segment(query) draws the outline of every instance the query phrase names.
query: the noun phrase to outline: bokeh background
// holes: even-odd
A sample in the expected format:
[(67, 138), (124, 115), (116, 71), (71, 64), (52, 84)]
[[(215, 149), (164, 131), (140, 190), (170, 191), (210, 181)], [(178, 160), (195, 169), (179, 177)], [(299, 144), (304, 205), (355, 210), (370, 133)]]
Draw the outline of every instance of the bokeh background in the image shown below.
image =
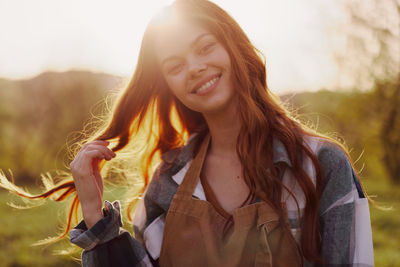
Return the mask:
[[(270, 89), (284, 100), (287, 106), (297, 114), (298, 119), (317, 128), (320, 132), (334, 136), (346, 144), (366, 190), (380, 206), (393, 208), (385, 211), (370, 206), (376, 266), (400, 266), (400, 99), (400, 0), (307, 0), (253, 1), (219, 0), (215, 2), (228, 11), (242, 26), (256, 46), (265, 54), (267, 65), (267, 79)], [(155, 0), (141, 1), (102, 1), (0, 0), (0, 168), (10, 180), (34, 193), (41, 191), (41, 176), (67, 170), (70, 160), (68, 150), (82, 135), (83, 130), (91, 132), (93, 119), (105, 113), (107, 101), (122, 88), (134, 69), (142, 34), (152, 14), (170, 1)], [(65, 220), (65, 208), (68, 203), (47, 203), (39, 207), (28, 209), (15, 209), (6, 203), (22, 203), (18, 198), (0, 189), (0, 266), (80, 266), (70, 256), (53, 256), (54, 250), (60, 251), (68, 247), (68, 239), (53, 246), (31, 247), (35, 241), (58, 234)], [(109, 187), (105, 196), (108, 200), (119, 199), (125, 189)], [(125, 219), (124, 228), (132, 230)], [(79, 259), (79, 250), (72, 254)]]

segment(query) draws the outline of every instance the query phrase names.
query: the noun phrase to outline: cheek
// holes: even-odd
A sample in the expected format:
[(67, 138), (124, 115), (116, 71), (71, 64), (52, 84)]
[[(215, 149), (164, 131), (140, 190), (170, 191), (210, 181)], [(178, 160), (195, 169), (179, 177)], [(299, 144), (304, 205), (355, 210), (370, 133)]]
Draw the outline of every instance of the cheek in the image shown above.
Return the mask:
[(215, 61), (220, 63), (220, 64), (224, 65), (225, 68), (230, 68), (231, 64), (231, 60), (228, 51), (221, 46), (215, 51), (214, 55), (215, 57), (214, 59)]
[(181, 76), (183, 75), (177, 75), (179, 76), (170, 77), (165, 79), (168, 87), (169, 87), (169, 89), (176, 97), (181, 98), (181, 97), (186, 91), (185, 86), (185, 82), (183, 78)]

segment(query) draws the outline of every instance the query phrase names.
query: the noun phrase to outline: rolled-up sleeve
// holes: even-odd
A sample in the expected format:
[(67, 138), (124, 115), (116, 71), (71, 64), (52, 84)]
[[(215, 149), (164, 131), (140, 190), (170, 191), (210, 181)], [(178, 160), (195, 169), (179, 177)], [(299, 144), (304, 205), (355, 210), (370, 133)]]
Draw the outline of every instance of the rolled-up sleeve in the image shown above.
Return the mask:
[(122, 228), (122, 222), (120, 214), (120, 201), (115, 201), (112, 203), (105, 201), (103, 211), (104, 217), (88, 230), (83, 220), (74, 228), (70, 232), (70, 242), (84, 249), (82, 253), (82, 266), (87, 267), (110, 267), (117, 266), (121, 267), (136, 266), (153, 266), (145, 249), (140, 242), (131, 236), (129, 232)]

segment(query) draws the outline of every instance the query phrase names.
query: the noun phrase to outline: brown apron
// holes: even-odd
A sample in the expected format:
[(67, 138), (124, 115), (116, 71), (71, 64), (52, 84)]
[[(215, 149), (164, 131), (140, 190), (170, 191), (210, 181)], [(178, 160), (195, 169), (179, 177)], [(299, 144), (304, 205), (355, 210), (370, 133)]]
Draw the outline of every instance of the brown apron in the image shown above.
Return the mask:
[(263, 201), (251, 204), (235, 209), (232, 214), (233, 228), (227, 237), (224, 233), (224, 228), (228, 222), (226, 218), (216, 211), (214, 207), (210, 202), (191, 197), (196, 187), (210, 140), (209, 133), (204, 139), (198, 152), (177, 191), (172, 201), (166, 217), (162, 246), (159, 261), (161, 267), (174, 266), (184, 267), (225, 266), (261, 266), (265, 267), (286, 266), (302, 266), (302, 258), (299, 248), (290, 231), (288, 225), (282, 225), (279, 221), (279, 217), (270, 204)]

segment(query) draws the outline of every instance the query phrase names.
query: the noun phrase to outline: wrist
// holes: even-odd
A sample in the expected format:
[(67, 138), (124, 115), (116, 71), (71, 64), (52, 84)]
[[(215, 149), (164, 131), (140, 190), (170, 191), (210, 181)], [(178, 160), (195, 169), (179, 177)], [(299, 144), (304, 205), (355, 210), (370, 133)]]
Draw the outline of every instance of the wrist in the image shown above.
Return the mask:
[(89, 203), (85, 203), (81, 202), (81, 204), (82, 212), (85, 213), (91, 214), (98, 213), (102, 213), (102, 202), (100, 201), (101, 202), (96, 201), (96, 202)]
[(100, 220), (104, 217), (103, 215), (102, 208), (100, 207), (92, 207), (84, 206), (86, 207), (82, 207), (82, 211), (83, 219), (86, 225), (87, 229), (89, 229)]
[(83, 218), (86, 225), (87, 229), (89, 229), (93, 226), (99, 221), (103, 218), (103, 216), (102, 212), (96, 212), (98, 213), (88, 214), (83, 214)]

